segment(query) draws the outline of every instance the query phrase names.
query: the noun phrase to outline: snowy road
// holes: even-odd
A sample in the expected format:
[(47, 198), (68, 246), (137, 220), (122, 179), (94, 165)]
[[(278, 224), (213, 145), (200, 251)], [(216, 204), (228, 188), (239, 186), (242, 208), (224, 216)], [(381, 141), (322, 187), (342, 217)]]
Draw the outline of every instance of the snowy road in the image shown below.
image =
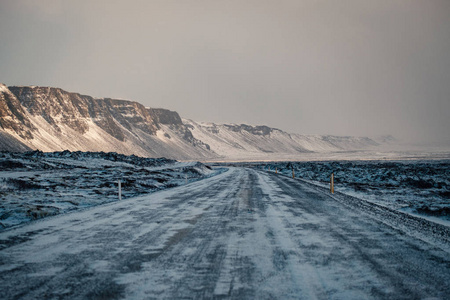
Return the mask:
[(331, 196), (319, 188), (279, 175), (241, 168), (232, 168), (225, 173), (180, 187), (79, 212), (54, 217), (0, 233), (0, 299), (44, 299), (48, 298), (93, 299), (200, 299), (205, 298), (268, 299), (448, 299), (450, 292), (450, 245), (447, 227), (432, 225), (366, 204), (359, 204), (340, 195)]

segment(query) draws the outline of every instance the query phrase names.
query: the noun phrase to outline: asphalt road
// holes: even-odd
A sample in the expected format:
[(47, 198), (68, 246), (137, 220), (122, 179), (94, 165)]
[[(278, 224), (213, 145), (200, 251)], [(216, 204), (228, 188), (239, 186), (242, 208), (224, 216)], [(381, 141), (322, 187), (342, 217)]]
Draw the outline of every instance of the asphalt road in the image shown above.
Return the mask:
[(49, 218), (0, 233), (0, 299), (450, 299), (450, 246), (448, 227), (433, 224), (337, 194), (331, 196), (325, 190), (281, 175), (242, 168), (232, 168), (225, 173), (180, 187), (83, 211)]

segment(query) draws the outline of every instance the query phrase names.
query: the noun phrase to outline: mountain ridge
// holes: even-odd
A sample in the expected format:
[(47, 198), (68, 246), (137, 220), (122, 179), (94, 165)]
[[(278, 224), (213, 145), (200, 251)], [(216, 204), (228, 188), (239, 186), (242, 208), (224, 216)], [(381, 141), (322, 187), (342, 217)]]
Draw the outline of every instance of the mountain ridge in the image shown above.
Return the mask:
[(182, 118), (177, 112), (161, 108), (145, 107), (137, 101), (108, 98), (97, 98), (52, 87), (28, 86), (7, 86), (0, 83), (0, 150), (13, 151), (41, 150), (47, 152), (67, 150), (74, 151), (102, 151), (153, 157), (163, 156), (180, 160), (243, 159), (258, 157), (274, 157), (279, 154), (299, 155), (310, 152), (343, 151), (364, 149), (380, 145), (373, 140), (368, 138), (293, 134), (263, 125), (201, 123)]

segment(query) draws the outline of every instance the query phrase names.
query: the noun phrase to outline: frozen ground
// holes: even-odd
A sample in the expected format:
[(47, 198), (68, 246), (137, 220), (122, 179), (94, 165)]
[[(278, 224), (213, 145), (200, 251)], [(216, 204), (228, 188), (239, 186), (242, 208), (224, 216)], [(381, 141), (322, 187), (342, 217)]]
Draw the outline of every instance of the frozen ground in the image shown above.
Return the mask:
[(227, 172), (182, 186), (70, 213), (44, 219), (0, 232), (0, 299), (318, 299), (447, 299), (450, 292), (450, 244), (449, 227), (445, 226), (341, 194), (330, 195), (326, 189), (282, 175), (249, 168), (230, 168)]
[(386, 160), (390, 161), (395, 160), (438, 160), (436, 159), (446, 160), (450, 160), (450, 151), (449, 147), (424, 148), (425, 147), (412, 147), (408, 146), (407, 150), (402, 150), (401, 147), (388, 146), (373, 150), (336, 151), (326, 151), (314, 150), (314, 152), (307, 152), (295, 155), (291, 154), (272, 152), (254, 153), (250, 152), (242, 153), (234, 153), (227, 158), (220, 158), (210, 159), (209, 162), (223, 163), (238, 162), (272, 162), (299, 161), (303, 162), (314, 161), (349, 161)]
[(450, 160), (432, 161), (393, 161), (389, 162), (383, 161), (300, 162), (268, 163), (254, 165), (260, 169), (276, 171), (292, 177), (292, 168), (294, 169), (295, 177), (300, 178), (329, 188), (331, 173), (334, 173), (336, 191), (341, 192), (388, 207), (409, 212), (450, 224)]
[(0, 152), (0, 230), (12, 226), (32, 220), (118, 200), (118, 180), (122, 181), (122, 198), (125, 199), (159, 190), (177, 186), (212, 175), (213, 171), (208, 167), (200, 163), (182, 163), (164, 158), (156, 159), (133, 156), (126, 156), (115, 153), (91, 152), (66, 152), (45, 153), (37, 151), (21, 154)]

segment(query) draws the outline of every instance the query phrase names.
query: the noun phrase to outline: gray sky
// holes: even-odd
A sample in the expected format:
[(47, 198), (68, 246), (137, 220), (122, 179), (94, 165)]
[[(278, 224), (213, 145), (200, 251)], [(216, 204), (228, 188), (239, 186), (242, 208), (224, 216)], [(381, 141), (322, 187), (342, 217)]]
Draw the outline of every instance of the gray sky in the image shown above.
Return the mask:
[(176, 110), (184, 117), (200, 121), (264, 124), (295, 133), (369, 136), (390, 134), (407, 141), (423, 142), (444, 140), (450, 142), (450, 0), (406, 0), (272, 1), (256, 0), (162, 1), (0, 0), (0, 81), (8, 85), (37, 85), (61, 87), (66, 90), (99, 97), (113, 97), (135, 100), (147, 106)]

